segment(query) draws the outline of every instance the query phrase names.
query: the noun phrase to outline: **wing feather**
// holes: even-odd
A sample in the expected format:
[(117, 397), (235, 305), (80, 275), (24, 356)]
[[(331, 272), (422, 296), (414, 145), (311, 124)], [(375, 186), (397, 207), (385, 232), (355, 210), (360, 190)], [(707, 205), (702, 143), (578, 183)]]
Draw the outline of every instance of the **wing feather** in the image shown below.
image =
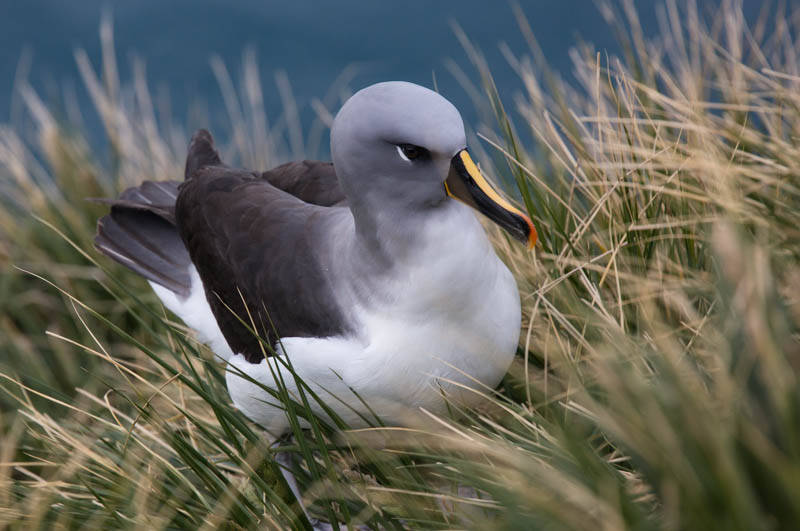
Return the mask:
[(332, 163), (328, 162), (305, 160), (287, 163), (262, 173), (262, 178), (268, 181), (274, 186), (308, 203), (321, 206), (345, 205), (346, 199), (341, 188)]
[(236, 316), (248, 321), (248, 309), (260, 334), (274, 346), (280, 337), (327, 337), (345, 334), (348, 330), (343, 312), (337, 303), (323, 264), (320, 243), (325, 240), (326, 220), (333, 209), (310, 204), (270, 184), (269, 180), (246, 171), (222, 167), (206, 166), (196, 171), (181, 187), (176, 206), (176, 220), (181, 236), (205, 286), (207, 299), (224, 335), (234, 352), (241, 353), (250, 361), (255, 362), (263, 358), (258, 340)]

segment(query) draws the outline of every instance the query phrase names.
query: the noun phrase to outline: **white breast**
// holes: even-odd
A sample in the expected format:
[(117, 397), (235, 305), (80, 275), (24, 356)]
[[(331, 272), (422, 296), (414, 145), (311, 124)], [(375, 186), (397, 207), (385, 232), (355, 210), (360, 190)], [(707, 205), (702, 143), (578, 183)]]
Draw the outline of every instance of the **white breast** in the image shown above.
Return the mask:
[[(496, 255), (479, 223), (468, 209), (459, 205), (458, 215), (432, 229), (431, 245), (421, 250), (417, 259), (397, 275), (396, 297), (387, 305), (369, 304), (357, 309), (356, 314), (363, 327), (363, 349), (355, 354), (345, 373), (347, 382), (364, 393), (403, 402), (406, 406), (440, 410), (442, 406), (440, 387), (453, 391), (451, 382), (475, 388), (480, 383), (492, 388), (498, 384), (513, 359), (520, 333), (520, 305), (517, 287), (512, 275)], [(475, 393), (460, 393), (470, 403), (479, 398)]]

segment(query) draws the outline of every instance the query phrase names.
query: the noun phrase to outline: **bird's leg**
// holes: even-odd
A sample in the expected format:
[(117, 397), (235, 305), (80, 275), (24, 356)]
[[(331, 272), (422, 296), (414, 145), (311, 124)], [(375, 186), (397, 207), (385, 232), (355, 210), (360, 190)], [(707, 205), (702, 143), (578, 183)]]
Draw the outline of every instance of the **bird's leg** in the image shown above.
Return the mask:
[[(277, 452), (275, 458), (282, 474), (291, 491), (312, 527), (316, 531), (334, 531), (334, 527), (329, 522), (323, 522), (318, 519), (311, 516), (307, 510), (303, 502), (298, 483), (292, 471), (293, 463), (293, 452)], [(367, 526), (356, 525), (352, 527), (357, 530), (369, 530)], [(282, 442), (280, 438), (270, 446), (271, 450), (278, 446)], [(348, 529), (346, 525), (342, 525), (335, 529), (344, 530)], [(287, 439), (291, 439), (290, 435)]]
[[(297, 502), (314, 529), (318, 528), (319, 521), (312, 517), (307, 510), (303, 502), (298, 483), (292, 471), (293, 465), (293, 452), (276, 452), (275, 460), (278, 465), (283, 477), (290, 489)], [(274, 449), (282, 443), (282, 438), (278, 438), (269, 448)], [(290, 435), (287, 440), (291, 439)]]

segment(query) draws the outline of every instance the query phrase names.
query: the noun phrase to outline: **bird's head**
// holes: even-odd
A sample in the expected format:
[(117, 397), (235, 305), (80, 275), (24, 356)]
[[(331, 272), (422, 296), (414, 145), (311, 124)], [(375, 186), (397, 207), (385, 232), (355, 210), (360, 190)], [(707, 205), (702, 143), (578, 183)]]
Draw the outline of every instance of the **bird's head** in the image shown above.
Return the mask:
[(363, 202), (398, 205), (407, 209), (434, 208), (446, 201), (457, 199), (478, 210), (530, 247), (536, 243), (536, 231), (529, 217), (496, 192), (482, 175), (466, 148), (466, 137), (463, 122), (459, 112), (449, 101), (434, 91), (406, 82), (384, 82), (362, 89), (345, 103), (334, 120), (331, 136), (332, 159), (344, 191), (351, 203)]

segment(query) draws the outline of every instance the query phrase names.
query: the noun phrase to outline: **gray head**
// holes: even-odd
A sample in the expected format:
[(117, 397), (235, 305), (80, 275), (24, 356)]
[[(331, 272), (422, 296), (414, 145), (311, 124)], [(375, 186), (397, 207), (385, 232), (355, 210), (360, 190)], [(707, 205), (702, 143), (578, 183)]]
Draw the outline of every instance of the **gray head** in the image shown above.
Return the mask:
[(406, 82), (384, 82), (367, 87), (353, 95), (343, 106), (335, 118), (331, 133), (331, 148), (334, 167), (353, 211), (367, 215), (396, 210), (403, 212), (435, 208), (451, 197), (461, 200), (479, 210), (524, 241), (535, 241), (535, 230), (527, 217), (491, 189), (468, 155), (463, 121), (457, 109), (444, 97), (426, 88)]
[[(441, 95), (421, 86), (405, 82), (384, 82), (367, 87), (358, 92), (347, 101), (336, 116), (331, 133), (332, 158), (344, 190), (351, 202), (357, 202), (365, 194), (379, 200), (385, 195), (392, 198), (391, 204), (403, 203), (402, 208), (425, 207), (441, 202), (445, 197), (443, 184), (448, 173), (452, 157), (467, 145), (463, 122), (457, 109)], [(403, 181), (403, 185), (398, 187), (398, 181)]]

